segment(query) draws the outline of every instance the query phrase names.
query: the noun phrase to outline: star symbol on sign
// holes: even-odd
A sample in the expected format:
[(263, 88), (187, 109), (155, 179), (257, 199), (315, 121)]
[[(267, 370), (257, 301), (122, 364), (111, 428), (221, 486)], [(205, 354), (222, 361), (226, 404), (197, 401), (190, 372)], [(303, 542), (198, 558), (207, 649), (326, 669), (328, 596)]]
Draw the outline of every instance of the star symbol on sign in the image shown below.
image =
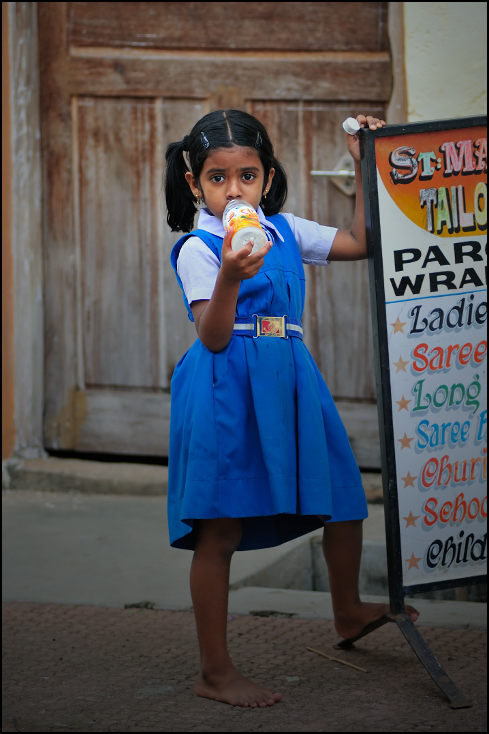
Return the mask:
[(416, 527), (416, 521), (421, 516), (414, 516), (410, 510), (409, 516), (403, 518), (406, 522), (406, 528), (410, 526), (412, 526)]
[(393, 334), (397, 333), (398, 332), (404, 333), (403, 331), (403, 327), (408, 322), (400, 322), (399, 316), (396, 322), (389, 325), (394, 326), (394, 330)]
[(405, 395), (403, 395), (400, 401), (395, 401), (399, 406), (399, 410), (398, 412), (404, 409), (408, 410), (408, 404), (412, 401), (410, 400), (406, 400), (404, 396)]
[(400, 356), (399, 360), (396, 364), (396, 362), (392, 363), (396, 366), (396, 375), (399, 371), (403, 371), (406, 372), (406, 365), (409, 364), (409, 361), (404, 361), (402, 360), (402, 356)]
[(415, 439), (413, 438), (415, 437), (408, 438), (406, 432), (403, 437), (404, 438), (398, 439), (397, 439), (401, 444), (401, 450), (405, 448), (411, 449), (410, 442)]
[(408, 473), (405, 478), (404, 476), (401, 481), (404, 481), (404, 489), (408, 486), (410, 486), (414, 488), (414, 482), (417, 477), (415, 476), (411, 476), (409, 470)]
[(418, 569), (418, 562), (423, 559), (419, 558), (416, 558), (413, 551), (411, 558), (407, 559), (405, 559), (409, 565), (407, 570), (411, 570), (409, 569), (414, 568)]

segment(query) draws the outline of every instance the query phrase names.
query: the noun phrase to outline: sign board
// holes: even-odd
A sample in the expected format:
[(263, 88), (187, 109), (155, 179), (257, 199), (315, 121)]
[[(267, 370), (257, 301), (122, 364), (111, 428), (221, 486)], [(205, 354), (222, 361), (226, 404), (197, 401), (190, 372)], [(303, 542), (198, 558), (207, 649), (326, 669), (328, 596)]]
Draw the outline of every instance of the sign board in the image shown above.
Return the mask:
[(375, 132), (367, 130), (362, 134), (362, 164), (370, 261), (370, 274), (380, 418), (391, 604), (402, 610), (404, 594), (483, 582), (487, 565), (487, 403), (486, 392), (487, 356), (486, 318), (487, 150), (486, 118), (474, 118), (389, 126)]

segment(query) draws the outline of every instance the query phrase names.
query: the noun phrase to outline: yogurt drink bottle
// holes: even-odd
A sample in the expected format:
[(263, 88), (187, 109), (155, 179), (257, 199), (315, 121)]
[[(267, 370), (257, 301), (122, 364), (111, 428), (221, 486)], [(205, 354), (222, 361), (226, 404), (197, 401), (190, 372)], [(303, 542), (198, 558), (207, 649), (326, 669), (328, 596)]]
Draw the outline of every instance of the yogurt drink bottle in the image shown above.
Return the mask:
[(253, 254), (262, 248), (268, 241), (267, 235), (261, 226), (257, 212), (248, 202), (240, 200), (232, 200), (227, 205), (223, 214), (223, 224), (226, 232), (232, 227), (234, 232), (231, 244), (233, 251), (237, 251), (250, 242), (254, 244), (251, 254)]

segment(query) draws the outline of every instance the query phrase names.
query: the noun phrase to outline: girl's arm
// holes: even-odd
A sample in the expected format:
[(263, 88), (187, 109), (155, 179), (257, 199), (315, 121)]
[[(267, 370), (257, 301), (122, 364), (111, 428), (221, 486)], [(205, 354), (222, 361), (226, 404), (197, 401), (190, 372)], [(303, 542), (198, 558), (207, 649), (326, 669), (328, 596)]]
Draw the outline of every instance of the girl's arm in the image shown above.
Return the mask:
[(223, 242), (221, 258), (221, 265), (214, 290), (211, 299), (196, 301), (191, 304), (191, 308), (199, 338), (208, 349), (213, 352), (219, 352), (227, 346), (231, 338), (235, 321), (236, 307), (241, 281), (245, 279), (249, 279), (258, 273), (263, 263), (263, 259), (273, 245), (269, 242), (254, 255), (250, 255), (253, 245), (250, 243), (236, 252), (231, 249), (231, 241), (233, 233), (232, 227), (226, 235)]
[[(332, 261), (365, 259), (367, 255), (367, 249), (364, 205), (360, 158), (360, 146), (358, 134), (353, 136), (347, 134), (347, 143), (349, 151), (353, 158), (355, 167), (356, 201), (354, 216), (350, 231), (344, 230), (338, 230), (333, 243), (328, 259)], [(369, 116), (358, 115), (357, 120), (362, 128), (369, 126), (372, 131), (385, 125), (385, 121)]]

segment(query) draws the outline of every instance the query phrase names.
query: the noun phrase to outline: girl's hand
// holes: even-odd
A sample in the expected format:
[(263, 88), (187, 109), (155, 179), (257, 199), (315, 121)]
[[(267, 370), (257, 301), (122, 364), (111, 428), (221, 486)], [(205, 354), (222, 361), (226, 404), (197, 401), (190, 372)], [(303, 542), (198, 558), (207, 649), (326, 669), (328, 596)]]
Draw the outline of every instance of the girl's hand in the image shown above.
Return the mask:
[(253, 243), (249, 243), (236, 252), (232, 250), (231, 242), (234, 232), (232, 226), (225, 235), (222, 248), (221, 267), (222, 275), (226, 281), (233, 283), (240, 282), (246, 279), (250, 279), (258, 273), (262, 266), (265, 255), (270, 251), (273, 244), (269, 241), (257, 252), (252, 255)]
[(191, 307), (198, 335), (203, 344), (211, 351), (217, 353), (226, 347), (232, 337), (235, 319), (237, 301), (242, 280), (249, 279), (258, 273), (263, 263), (263, 259), (273, 245), (270, 241), (256, 253), (251, 256), (252, 242), (236, 252), (232, 251), (231, 243), (233, 232), (232, 227), (226, 235), (223, 242), (221, 257), (221, 266), (211, 299), (192, 302)]
[[(356, 192), (355, 211), (352, 225), (350, 230), (337, 230), (329, 256), (329, 260), (355, 260), (367, 258), (367, 249), (364, 206), (360, 160), (360, 151), (359, 134), (352, 135), (346, 134), (348, 149), (355, 162), (355, 180)], [(356, 118), (361, 128), (369, 127), (372, 132), (382, 127), (387, 123), (383, 120), (370, 116), (360, 115)]]
[[(371, 116), (358, 115), (356, 118), (362, 129), (368, 127), (372, 130), (375, 130), (386, 125), (385, 121)], [(354, 160), (360, 162), (360, 148), (358, 132), (356, 135), (346, 135), (348, 149)]]

